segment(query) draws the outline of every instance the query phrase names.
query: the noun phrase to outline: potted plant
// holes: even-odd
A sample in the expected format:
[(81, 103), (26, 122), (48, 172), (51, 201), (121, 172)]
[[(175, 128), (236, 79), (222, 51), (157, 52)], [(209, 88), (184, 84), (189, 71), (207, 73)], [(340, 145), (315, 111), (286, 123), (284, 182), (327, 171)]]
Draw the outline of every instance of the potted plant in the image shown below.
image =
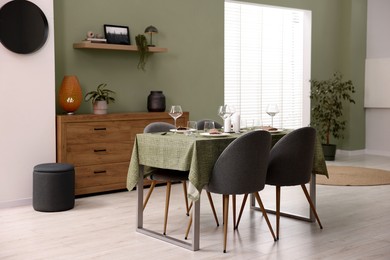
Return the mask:
[(142, 70), (145, 71), (145, 66), (147, 61), (150, 54), (149, 52), (147, 40), (145, 36), (141, 34), (140, 34), (135, 37), (139, 55), (139, 60), (137, 68)]
[(320, 135), (323, 147), (325, 159), (328, 160), (335, 160), (336, 144), (330, 144), (330, 138), (331, 134), (335, 139), (341, 139), (344, 137), (343, 132), (345, 130), (346, 120), (342, 118), (343, 112), (343, 103), (345, 102), (356, 103), (352, 98), (352, 94), (355, 93), (355, 88), (351, 80), (345, 81), (342, 80), (342, 74), (338, 72), (333, 74), (333, 78), (326, 80), (310, 80), (311, 84), (311, 93), (310, 98), (314, 101), (312, 105), (312, 126), (316, 128), (319, 135)]
[(93, 105), (94, 113), (95, 114), (107, 114), (107, 108), (109, 103), (111, 102), (115, 103), (115, 98), (111, 95), (115, 94), (115, 92), (111, 90), (104, 88), (108, 85), (104, 83), (98, 85), (96, 90), (86, 93), (85, 98), (84, 98), (87, 102), (91, 100)]

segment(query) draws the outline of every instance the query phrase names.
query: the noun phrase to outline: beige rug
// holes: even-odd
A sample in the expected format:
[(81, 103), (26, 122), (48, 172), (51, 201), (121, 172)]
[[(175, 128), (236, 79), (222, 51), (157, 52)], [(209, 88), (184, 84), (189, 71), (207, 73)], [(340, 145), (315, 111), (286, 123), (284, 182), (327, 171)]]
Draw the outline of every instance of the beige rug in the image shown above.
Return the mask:
[(316, 180), (317, 184), (329, 185), (344, 186), (362, 186), (379, 185), (383, 185), (390, 184), (390, 171), (388, 171), (377, 169), (357, 167), (345, 166), (327, 166), (329, 175), (329, 179), (326, 177), (318, 174)]

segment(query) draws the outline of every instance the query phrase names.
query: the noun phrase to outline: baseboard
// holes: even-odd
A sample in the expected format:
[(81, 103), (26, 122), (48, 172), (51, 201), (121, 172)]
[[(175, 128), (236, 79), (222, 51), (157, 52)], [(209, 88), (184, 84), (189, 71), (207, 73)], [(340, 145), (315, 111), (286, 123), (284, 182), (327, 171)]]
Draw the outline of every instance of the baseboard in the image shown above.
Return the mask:
[(376, 155), (381, 156), (390, 157), (390, 151), (384, 151), (374, 150), (366, 149), (365, 152), (366, 150), (366, 154), (372, 155)]
[(336, 157), (337, 155), (346, 156), (351, 156), (362, 155), (366, 154), (365, 150), (343, 150), (337, 149), (336, 152)]
[(0, 209), (9, 208), (17, 207), (22, 206), (26, 206), (31, 205), (32, 207), (32, 198), (25, 198), (27, 199), (23, 199), (11, 201), (0, 202)]
[(342, 156), (347, 156), (366, 155), (373, 155), (389, 157), (390, 155), (390, 151), (383, 151), (366, 149), (360, 150), (355, 150), (351, 151), (347, 150), (341, 150), (337, 149), (336, 153), (336, 157), (337, 155)]

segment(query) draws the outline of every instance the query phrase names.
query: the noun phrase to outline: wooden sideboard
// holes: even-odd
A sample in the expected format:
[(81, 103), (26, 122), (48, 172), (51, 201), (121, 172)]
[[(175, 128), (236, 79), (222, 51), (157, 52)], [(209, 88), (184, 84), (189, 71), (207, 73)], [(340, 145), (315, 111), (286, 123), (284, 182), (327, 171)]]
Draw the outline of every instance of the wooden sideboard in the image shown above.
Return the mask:
[[(64, 162), (73, 164), (75, 167), (75, 194), (80, 195), (123, 189), (126, 189), (126, 178), (136, 133), (142, 133), (145, 126), (152, 122), (164, 122), (173, 123), (173, 119), (165, 112), (142, 112), (140, 113), (122, 113), (102, 115), (87, 114), (73, 115), (57, 115), (57, 162)], [(189, 119), (189, 112), (184, 112), (182, 116), (178, 120), (178, 125), (184, 126)]]

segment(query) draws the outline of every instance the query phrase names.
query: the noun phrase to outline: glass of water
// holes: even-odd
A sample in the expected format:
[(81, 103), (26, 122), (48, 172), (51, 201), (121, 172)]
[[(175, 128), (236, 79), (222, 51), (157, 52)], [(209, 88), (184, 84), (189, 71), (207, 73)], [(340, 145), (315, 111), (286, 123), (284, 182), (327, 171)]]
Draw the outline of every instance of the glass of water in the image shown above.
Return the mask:
[(188, 120), (186, 129), (185, 134), (188, 135), (196, 134), (197, 132), (197, 122), (195, 121), (189, 121)]

